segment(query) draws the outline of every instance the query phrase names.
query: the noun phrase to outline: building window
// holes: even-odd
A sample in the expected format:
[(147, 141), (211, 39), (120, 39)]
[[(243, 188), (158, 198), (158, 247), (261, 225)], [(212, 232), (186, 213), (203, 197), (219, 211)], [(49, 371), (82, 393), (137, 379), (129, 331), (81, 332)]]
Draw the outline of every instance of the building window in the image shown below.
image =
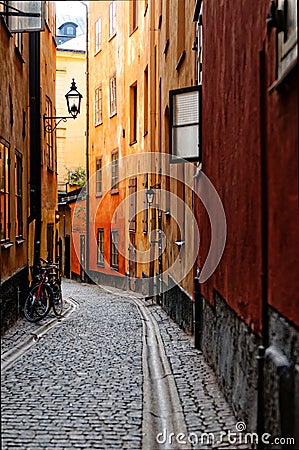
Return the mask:
[(118, 151), (114, 151), (112, 154), (112, 158), (111, 183), (111, 190), (115, 192), (118, 192), (118, 187), (119, 167), (119, 156)]
[(53, 261), (54, 245), (54, 225), (53, 223), (49, 223), (48, 225), (47, 223), (47, 257), (48, 261)]
[[(54, 159), (53, 136), (53, 134), (51, 133), (46, 133), (46, 156), (45, 158), (47, 167), (53, 171)], [(52, 103), (51, 101), (47, 96), (46, 101), (46, 116), (51, 117), (53, 116), (52, 109)], [(52, 125), (52, 119), (48, 119), (49, 121), (49, 125), (53, 126)]]
[(148, 99), (148, 68), (147, 66), (144, 72), (144, 136), (148, 134), (148, 110), (149, 106)]
[(23, 176), (22, 155), (16, 151), (15, 158), (15, 191), (16, 213), (16, 236), (22, 236), (23, 234), (23, 181)]
[(95, 52), (98, 53), (102, 48), (102, 19), (100, 18), (96, 21), (95, 28)]
[(75, 34), (75, 30), (73, 26), (67, 26), (66, 29), (66, 35), (70, 36), (74, 36)]
[(278, 9), (283, 11), (284, 18), (285, 30), (278, 33), (278, 78), (281, 79), (288, 74), (291, 69), (297, 64), (298, 58), (298, 35), (297, 31), (298, 27), (297, 4), (297, 0), (278, 0)]
[(109, 38), (112, 38), (116, 33), (116, 1), (114, 0), (110, 3), (109, 8)]
[(96, 126), (102, 124), (102, 88), (101, 86), (95, 89), (95, 124)]
[(118, 257), (118, 230), (111, 230), (111, 260), (110, 262), (111, 268), (118, 270), (118, 262), (119, 264)]
[(136, 0), (131, 0), (130, 3), (130, 34), (134, 32), (137, 29), (138, 25), (138, 1)]
[(104, 267), (104, 229), (102, 228), (98, 228), (97, 237), (97, 265)]
[(7, 144), (0, 139), (0, 207), (0, 240), (9, 240), (10, 236), (10, 175), (9, 166), (10, 162), (9, 155), (9, 148)]
[(136, 216), (137, 196), (137, 178), (135, 177), (129, 179), (129, 231), (132, 232), (136, 232)]
[(97, 159), (96, 164), (96, 194), (97, 196), (101, 196), (102, 194), (102, 159)]
[(130, 144), (133, 144), (137, 142), (137, 83), (136, 83), (130, 87)]
[(148, 205), (146, 192), (148, 188), (148, 173), (144, 174), (144, 187), (143, 185), (144, 191), (144, 201), (143, 218), (143, 232), (145, 235), (148, 231)]
[(177, 70), (179, 69), (183, 61), (185, 49), (184, 50), (185, 44), (185, 0), (180, 0), (178, 3), (178, 14), (177, 21), (178, 25), (177, 30), (177, 55), (178, 59)]
[(111, 77), (109, 83), (110, 102), (110, 117), (115, 116), (117, 112), (116, 93), (116, 76)]

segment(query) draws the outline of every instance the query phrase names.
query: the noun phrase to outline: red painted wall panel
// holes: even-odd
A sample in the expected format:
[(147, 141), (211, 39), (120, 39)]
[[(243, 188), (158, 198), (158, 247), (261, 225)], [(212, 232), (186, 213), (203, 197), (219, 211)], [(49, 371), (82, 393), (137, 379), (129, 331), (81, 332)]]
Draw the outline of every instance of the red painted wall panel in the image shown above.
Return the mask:
[[(262, 92), (266, 104), (267, 118), (261, 117), (261, 98), (260, 77), (261, 71), (266, 70), (264, 75), (269, 86), (275, 80), (275, 40), (271, 35), (267, 36), (266, 21), (269, 2), (251, 2), (236, 0), (230, 3), (215, 1), (204, 2), (203, 17), (204, 42), (203, 58), (203, 170), (215, 186), (223, 203), (227, 219), (228, 235), (224, 255), (215, 273), (202, 287), (202, 295), (212, 302), (213, 289), (217, 290), (242, 319), (256, 331), (261, 333), (262, 289), (261, 282), (262, 260), (262, 238), (267, 237), (267, 229), (262, 231), (262, 189), (268, 190), (268, 201), (269, 273), (268, 297), (270, 304), (298, 325), (298, 169), (298, 156), (296, 152), (298, 145), (297, 116), (298, 81), (292, 83), (287, 94)], [(195, 206), (201, 234), (201, 245), (198, 264), (202, 268), (210, 244), (209, 221), (199, 201)], [(261, 166), (262, 133), (267, 136), (266, 144), (268, 179), (262, 179)], [(265, 61), (267, 70), (260, 66), (260, 54), (264, 41), (266, 45)], [(263, 123), (268, 124), (267, 129), (263, 130)]]

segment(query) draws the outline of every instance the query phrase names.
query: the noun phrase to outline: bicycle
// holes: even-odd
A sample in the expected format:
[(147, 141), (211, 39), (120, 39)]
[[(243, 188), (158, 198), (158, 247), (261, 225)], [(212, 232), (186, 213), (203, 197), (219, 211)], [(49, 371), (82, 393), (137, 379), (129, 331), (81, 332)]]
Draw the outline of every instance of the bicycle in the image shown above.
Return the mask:
[(58, 264), (50, 262), (40, 258), (40, 260), (46, 265), (42, 266), (39, 265), (31, 267), (33, 278), (33, 284), (27, 297), (24, 306), (24, 314), (27, 320), (31, 322), (37, 322), (46, 317), (52, 307), (54, 314), (59, 317), (62, 313), (63, 309), (63, 303), (61, 287), (61, 276)]

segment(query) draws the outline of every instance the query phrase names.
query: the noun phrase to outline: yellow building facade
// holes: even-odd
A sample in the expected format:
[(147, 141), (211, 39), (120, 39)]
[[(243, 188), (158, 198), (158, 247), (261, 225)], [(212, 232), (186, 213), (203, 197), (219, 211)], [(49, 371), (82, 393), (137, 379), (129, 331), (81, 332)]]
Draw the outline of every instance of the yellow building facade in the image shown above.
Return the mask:
[[(145, 2), (90, 2), (90, 68), (90, 203), (91, 207), (90, 228), (91, 243), (89, 268), (93, 277), (106, 281), (110, 278), (119, 286), (127, 286), (127, 279), (131, 288), (135, 290), (138, 279), (149, 274), (148, 263), (137, 263), (135, 259), (136, 249), (148, 247), (148, 210), (143, 193), (135, 198), (134, 193), (144, 190), (148, 183), (149, 166), (144, 172), (143, 167), (138, 168), (138, 154), (151, 151), (149, 88), (150, 43), (148, 39), (150, 22), (148, 6)], [(130, 206), (125, 201), (131, 193), (134, 197)], [(113, 238), (117, 238), (117, 255), (113, 254), (115, 250)], [(97, 250), (100, 245), (102, 249), (102, 257)], [(134, 214), (141, 209), (140, 214)], [(117, 182), (117, 187), (112, 184)]]
[[(169, 155), (169, 116), (170, 112), (169, 95), (170, 90), (195, 86), (196, 53), (192, 50), (195, 37), (195, 24), (193, 20), (195, 1), (123, 1), (91, 2), (90, 7), (90, 170), (91, 179), (90, 186), (91, 217), (90, 230), (95, 250), (90, 250), (90, 263), (91, 275), (107, 281), (99, 273), (111, 274), (111, 229), (121, 227), (118, 238), (119, 266), (113, 275), (126, 275), (128, 288), (156, 296), (167, 307), (173, 302), (181, 301), (188, 306), (189, 324), (183, 324), (187, 328), (192, 328), (193, 290), (193, 266), (190, 262), (190, 252), (184, 248), (184, 236), (193, 236), (193, 224), (189, 221), (188, 210), (192, 209), (192, 189), (186, 187), (184, 182), (188, 168), (183, 164), (169, 164), (169, 159), (163, 155)], [(110, 192), (114, 152), (118, 155), (119, 192)], [(153, 187), (154, 200), (150, 208), (147, 202), (146, 191)], [(170, 272), (175, 261), (175, 273)], [(96, 213), (104, 206), (104, 213)]]
[[(0, 257), (1, 332), (18, 319), (28, 289), (29, 267), (41, 256), (46, 257), (54, 255), (56, 234), (55, 213), (57, 206), (57, 178), (55, 137), (45, 132), (43, 115), (55, 115), (55, 54), (56, 50), (55, 33), (55, 2), (45, 2), (45, 10), (40, 19), (41, 31), (16, 32), (12, 29), (13, 23), (10, 18), (0, 17), (0, 53), (1, 61), (6, 61), (3, 65), (1, 88), (0, 145), (1, 156), (0, 161), (0, 191), (1, 201), (0, 216), (1, 222)], [(0, 11), (5, 7), (1, 4)]]
[(58, 181), (58, 191), (63, 192), (69, 189), (69, 174), (79, 168), (85, 168), (86, 164), (86, 74), (86, 54), (85, 50), (77, 50), (67, 49), (73, 45), (73, 39), (64, 44), (64, 49), (62, 50), (61, 46), (57, 48), (56, 59), (56, 110), (58, 116), (62, 116), (67, 115), (66, 108), (65, 94), (69, 91), (72, 80), (74, 77), (78, 91), (84, 96), (81, 103), (81, 111), (75, 120), (70, 119), (66, 122), (61, 122), (57, 128), (57, 159)]

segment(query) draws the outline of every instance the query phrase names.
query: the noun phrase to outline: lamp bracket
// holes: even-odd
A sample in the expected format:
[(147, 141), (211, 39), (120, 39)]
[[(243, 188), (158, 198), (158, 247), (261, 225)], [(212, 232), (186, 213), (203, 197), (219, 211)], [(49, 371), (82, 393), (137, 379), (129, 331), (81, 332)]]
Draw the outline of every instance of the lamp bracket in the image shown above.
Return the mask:
[[(44, 132), (47, 133), (52, 133), (62, 121), (64, 122), (68, 121), (66, 120), (72, 118), (74, 119), (77, 117), (73, 116), (48, 116), (44, 115), (43, 117), (44, 121)], [(54, 126), (52, 126), (48, 121), (50, 120), (54, 120), (56, 121)]]

